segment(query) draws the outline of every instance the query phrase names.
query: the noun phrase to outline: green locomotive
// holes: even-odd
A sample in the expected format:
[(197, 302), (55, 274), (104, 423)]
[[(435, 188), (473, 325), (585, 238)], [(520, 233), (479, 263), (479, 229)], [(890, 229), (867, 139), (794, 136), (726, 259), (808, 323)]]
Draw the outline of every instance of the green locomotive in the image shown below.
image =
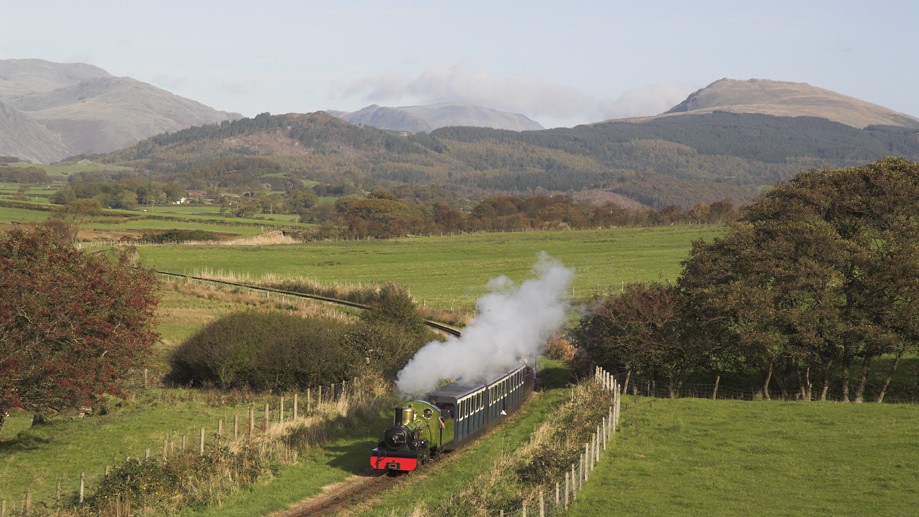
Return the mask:
[(485, 383), (473, 384), (459, 382), (451, 383), (425, 395), (423, 399), (406, 402), (395, 409), (394, 425), (386, 430), (383, 439), (371, 453), (370, 464), (375, 470), (412, 471), (437, 453), (454, 449), (496, 424), (505, 416), (519, 407), (533, 387), (533, 369), (526, 365), (522, 365), (512, 370), (503, 373)]

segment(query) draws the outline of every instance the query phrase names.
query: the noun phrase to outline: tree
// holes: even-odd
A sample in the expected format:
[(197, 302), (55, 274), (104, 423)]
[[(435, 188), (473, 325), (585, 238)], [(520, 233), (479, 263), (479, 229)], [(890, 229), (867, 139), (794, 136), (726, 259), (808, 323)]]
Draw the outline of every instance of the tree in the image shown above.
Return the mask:
[(572, 331), (571, 336), (572, 342), (589, 363), (599, 365), (610, 370), (626, 369), (630, 374), (652, 379), (660, 379), (667, 382), (672, 395), (676, 394), (687, 376), (705, 367), (711, 351), (701, 346), (699, 341), (681, 339), (680, 326), (680, 306), (676, 290), (673, 286), (658, 284), (630, 284), (619, 293), (595, 300), (589, 311)]
[(896, 158), (888, 158), (868, 165), (846, 169), (805, 172), (782, 184), (745, 209), (743, 215), (723, 239), (694, 246), (679, 284), (694, 323), (725, 342), (738, 343), (738, 353), (763, 370), (766, 394), (774, 367), (783, 363), (785, 372), (797, 375), (808, 391), (810, 367), (820, 365), (824, 372), (824, 397), (827, 389), (829, 367), (835, 364), (841, 369), (842, 400), (850, 400), (851, 366), (861, 363), (853, 400), (861, 403), (871, 362), (881, 354), (904, 351), (917, 340), (919, 320), (919, 163)]
[(40, 417), (91, 403), (104, 394), (120, 394), (121, 383), (130, 370), (140, 365), (149, 355), (158, 336), (151, 327), (157, 302), (155, 276), (149, 271), (132, 267), (127, 256), (112, 257), (98, 253), (84, 253), (73, 247), (60, 222), (29, 228), (14, 228), (0, 238), (0, 416), (9, 408), (22, 408)]

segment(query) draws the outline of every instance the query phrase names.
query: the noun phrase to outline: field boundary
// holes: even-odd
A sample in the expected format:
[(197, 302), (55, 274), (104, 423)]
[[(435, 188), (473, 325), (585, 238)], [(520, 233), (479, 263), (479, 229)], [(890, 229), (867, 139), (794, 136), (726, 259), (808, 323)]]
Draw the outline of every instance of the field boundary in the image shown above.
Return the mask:
[[(365, 310), (372, 310), (371, 306), (355, 302), (318, 295), (283, 290), (269, 287), (257, 286), (235, 282), (164, 271), (154, 270), (154, 274), (170, 278), (177, 278), (226, 286), (264, 293), (269, 297), (272, 293), (278, 296), (314, 300), (332, 304)], [(433, 320), (423, 320), (426, 326), (456, 337), (461, 335), (460, 330)]]

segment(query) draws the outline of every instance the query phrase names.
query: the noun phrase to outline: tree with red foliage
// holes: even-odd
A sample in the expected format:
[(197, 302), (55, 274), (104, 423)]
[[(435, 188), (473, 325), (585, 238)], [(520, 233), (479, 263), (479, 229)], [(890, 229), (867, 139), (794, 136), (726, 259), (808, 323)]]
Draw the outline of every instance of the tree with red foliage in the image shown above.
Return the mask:
[(90, 405), (102, 394), (120, 394), (121, 380), (148, 357), (158, 336), (151, 327), (157, 302), (155, 276), (148, 270), (133, 268), (126, 256), (111, 257), (104, 254), (81, 252), (72, 245), (67, 231), (61, 224), (48, 223), (32, 228), (15, 228), (0, 237), (0, 427), (5, 410), (21, 407), (37, 416), (53, 414), (69, 408)]

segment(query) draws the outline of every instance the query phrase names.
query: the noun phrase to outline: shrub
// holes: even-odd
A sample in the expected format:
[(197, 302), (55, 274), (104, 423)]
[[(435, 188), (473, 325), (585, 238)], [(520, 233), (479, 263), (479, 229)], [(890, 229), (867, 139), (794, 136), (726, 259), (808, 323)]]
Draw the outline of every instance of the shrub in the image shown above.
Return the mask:
[(213, 241), (220, 240), (220, 236), (212, 232), (201, 230), (197, 230), (171, 229), (166, 231), (149, 233), (144, 236), (144, 240), (148, 242), (157, 244), (170, 243), (177, 243), (195, 241)]
[(342, 380), (353, 376), (354, 356), (350, 348), (343, 346), (344, 337), (350, 325), (341, 321), (317, 317), (307, 318), (279, 313), (242, 312), (229, 315), (208, 325), (176, 349), (170, 359), (172, 370), (168, 379), (179, 384), (214, 384), (223, 388), (248, 387), (253, 389), (281, 391), (298, 387), (303, 388)]

